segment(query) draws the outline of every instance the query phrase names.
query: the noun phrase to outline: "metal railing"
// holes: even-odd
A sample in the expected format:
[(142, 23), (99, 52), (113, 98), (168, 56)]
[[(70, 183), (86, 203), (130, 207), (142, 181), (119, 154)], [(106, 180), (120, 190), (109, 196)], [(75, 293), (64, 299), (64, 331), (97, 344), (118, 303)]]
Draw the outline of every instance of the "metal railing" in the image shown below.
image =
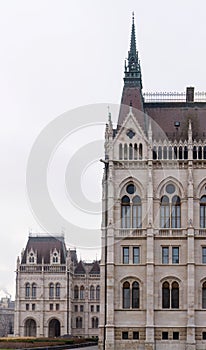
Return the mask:
[[(144, 94), (143, 92), (144, 101), (147, 102), (186, 102), (186, 92), (145, 92)], [(194, 95), (194, 102), (206, 102), (206, 92), (195, 92)]]

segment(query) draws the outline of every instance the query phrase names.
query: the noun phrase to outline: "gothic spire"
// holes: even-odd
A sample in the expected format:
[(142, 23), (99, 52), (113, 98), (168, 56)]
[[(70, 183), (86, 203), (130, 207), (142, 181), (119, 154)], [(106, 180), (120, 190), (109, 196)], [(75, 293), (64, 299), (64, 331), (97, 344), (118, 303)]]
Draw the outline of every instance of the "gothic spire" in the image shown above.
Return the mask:
[(126, 86), (130, 86), (143, 88), (142, 87), (141, 72), (140, 63), (138, 57), (138, 53), (136, 49), (136, 39), (135, 28), (134, 17), (134, 13), (133, 11), (132, 18), (132, 27), (131, 34), (130, 49), (128, 53), (127, 63), (125, 60), (125, 73), (124, 82)]

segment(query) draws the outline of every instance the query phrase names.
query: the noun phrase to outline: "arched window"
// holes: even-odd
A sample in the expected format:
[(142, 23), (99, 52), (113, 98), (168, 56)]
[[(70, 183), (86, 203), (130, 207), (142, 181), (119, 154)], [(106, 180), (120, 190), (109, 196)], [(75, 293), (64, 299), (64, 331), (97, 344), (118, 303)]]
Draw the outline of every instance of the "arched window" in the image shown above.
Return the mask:
[(56, 283), (56, 292), (55, 290), (56, 294), (56, 298), (60, 298), (60, 283)]
[(51, 283), (49, 285), (49, 298), (54, 298), (54, 285), (55, 284)]
[(157, 158), (157, 150), (155, 145), (153, 148), (153, 160), (156, 160)]
[(179, 196), (173, 196), (172, 201), (172, 211), (171, 215), (172, 219), (172, 228), (180, 228), (181, 226), (181, 213), (180, 200)]
[(132, 183), (126, 186), (126, 191), (129, 195), (124, 195), (121, 200), (121, 227), (124, 228), (141, 228), (142, 226), (142, 211), (141, 198), (137, 195), (135, 195), (136, 189), (135, 185)]
[(163, 159), (167, 159), (167, 148), (165, 145), (163, 148)]
[(169, 197), (165, 195), (161, 198), (160, 211), (160, 227), (163, 228), (180, 228), (181, 226), (181, 204), (180, 197), (176, 195), (169, 199)]
[(124, 160), (127, 160), (128, 159), (127, 150), (127, 144), (124, 144)]
[(137, 153), (138, 153), (137, 149), (137, 145), (135, 142), (134, 147), (134, 160), (137, 160)]
[(188, 149), (186, 145), (184, 148), (184, 159), (187, 160), (188, 158)]
[(174, 146), (174, 158), (176, 161), (177, 157), (177, 146)]
[(193, 148), (193, 159), (197, 159), (197, 148), (195, 145)]
[(135, 228), (141, 228), (142, 215), (142, 211), (141, 200), (139, 196), (135, 196), (132, 200), (132, 227)]
[(169, 160), (173, 159), (172, 158), (172, 146), (169, 146)]
[(55, 251), (53, 254), (53, 257), (52, 262), (54, 263), (58, 263), (58, 255)]
[(124, 282), (123, 287), (123, 308), (130, 308), (130, 286), (129, 282)]
[(173, 282), (172, 285), (171, 301), (171, 307), (174, 308), (179, 308), (179, 286), (177, 282)]
[(76, 285), (74, 288), (74, 299), (78, 299), (79, 297), (79, 287)]
[(162, 159), (162, 148), (160, 145), (158, 148), (158, 159)]
[(34, 254), (31, 252), (29, 255), (29, 263), (34, 263)]
[(95, 290), (93, 285), (91, 286), (90, 287), (90, 300), (94, 300), (94, 292)]
[(28, 283), (26, 283), (25, 288), (25, 297), (28, 298), (30, 297), (30, 284)]
[(121, 203), (121, 218), (122, 228), (130, 228), (130, 199), (127, 195), (123, 196)]
[(32, 298), (35, 299), (36, 297), (36, 285), (34, 282), (32, 285)]
[(139, 159), (142, 159), (143, 155), (143, 147), (141, 143), (139, 145)]
[(203, 151), (203, 158), (206, 159), (206, 146), (204, 146)]
[(164, 282), (162, 286), (162, 308), (170, 308), (170, 289), (169, 284), (168, 282)]
[(206, 228), (206, 196), (202, 196), (200, 200), (200, 227), (202, 228)]
[(161, 199), (160, 217), (160, 224), (161, 228), (169, 228), (170, 226), (170, 213), (169, 198), (167, 196), (163, 196)]
[(205, 281), (202, 285), (202, 308), (205, 309), (206, 309), (206, 283)]
[(99, 324), (99, 319), (96, 317), (92, 317), (92, 328), (98, 328)]
[(179, 159), (182, 160), (183, 156), (182, 146), (180, 146), (179, 149)]
[(82, 317), (76, 317), (76, 328), (82, 328)]
[(132, 308), (139, 308), (139, 283), (135, 281), (134, 283), (133, 281), (132, 288)]
[(202, 146), (199, 146), (198, 149), (198, 159), (202, 159)]
[(133, 158), (133, 146), (130, 142), (129, 147), (129, 160), (132, 160)]
[(81, 286), (80, 289), (80, 298), (81, 300), (85, 298), (84, 293), (85, 289), (84, 291), (84, 286)]
[(96, 288), (96, 300), (100, 300), (100, 287), (99, 284)]
[(123, 144), (119, 144), (119, 159), (122, 160), (123, 158), (122, 145)]
[(170, 284), (167, 281), (163, 283), (162, 288), (162, 308), (169, 308), (171, 307), (172, 309), (177, 308), (178, 310), (179, 306), (179, 284), (175, 281)]

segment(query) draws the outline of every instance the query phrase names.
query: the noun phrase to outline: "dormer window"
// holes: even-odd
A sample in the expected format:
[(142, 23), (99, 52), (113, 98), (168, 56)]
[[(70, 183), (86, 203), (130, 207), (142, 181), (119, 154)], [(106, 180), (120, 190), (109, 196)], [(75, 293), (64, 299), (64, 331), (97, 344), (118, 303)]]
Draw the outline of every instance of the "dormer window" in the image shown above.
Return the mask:
[(36, 264), (37, 260), (37, 255), (33, 250), (32, 248), (28, 253), (27, 251), (27, 264)]
[(60, 264), (60, 252), (59, 252), (55, 249), (54, 251), (50, 253), (50, 263), (53, 264)]

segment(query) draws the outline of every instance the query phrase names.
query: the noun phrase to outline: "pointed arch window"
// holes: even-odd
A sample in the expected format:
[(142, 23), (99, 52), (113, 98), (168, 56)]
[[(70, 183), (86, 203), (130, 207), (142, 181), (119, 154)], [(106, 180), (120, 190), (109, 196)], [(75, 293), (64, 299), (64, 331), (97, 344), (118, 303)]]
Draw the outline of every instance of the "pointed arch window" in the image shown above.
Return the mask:
[(160, 145), (158, 148), (158, 159), (162, 159), (162, 148)]
[[(128, 185), (127, 188), (127, 192), (131, 195), (129, 196), (126, 195), (122, 197), (121, 204), (121, 227), (124, 228), (141, 228), (142, 226), (142, 208), (141, 199), (138, 195), (134, 196), (133, 195), (136, 190), (135, 186), (133, 185)], [(134, 192), (130, 193), (128, 192), (132, 186), (135, 188)]]
[(56, 288), (55, 292), (56, 294), (56, 298), (60, 298), (60, 283), (56, 283)]
[(164, 282), (162, 286), (162, 308), (170, 308), (170, 287), (168, 282)]
[(188, 149), (186, 145), (184, 148), (184, 159), (187, 160), (188, 158)]
[(167, 281), (162, 284), (162, 308), (167, 308), (178, 309), (179, 307), (179, 286), (178, 282), (175, 281), (170, 284), (168, 281)]
[(35, 299), (36, 297), (36, 292), (37, 288), (36, 283), (33, 283), (32, 286), (32, 298)]
[(135, 142), (134, 147), (134, 160), (137, 160), (137, 156), (138, 152), (137, 144)]
[(157, 150), (155, 145), (153, 148), (153, 160), (156, 160), (157, 158)]
[(182, 160), (183, 156), (183, 152), (182, 147), (181, 145), (179, 148), (179, 159)]
[(202, 196), (200, 200), (200, 227), (202, 228), (206, 228), (206, 196)]
[(139, 308), (139, 283), (135, 281), (134, 283), (133, 281), (132, 288), (132, 308)]
[(94, 294), (95, 290), (93, 285), (91, 286), (90, 287), (90, 300), (94, 300)]
[(179, 308), (179, 286), (177, 282), (173, 282), (172, 285), (171, 303), (171, 307), (174, 308)]
[(54, 298), (54, 285), (55, 284), (51, 283), (49, 285), (49, 298)]
[(169, 198), (167, 196), (163, 196), (161, 199), (160, 217), (160, 224), (161, 228), (169, 228), (170, 226), (170, 213)]
[(172, 211), (171, 215), (172, 221), (172, 228), (180, 228), (181, 226), (181, 214), (180, 197), (178, 196), (173, 196), (172, 201)]
[(30, 297), (30, 284), (28, 283), (26, 283), (25, 288), (25, 297), (28, 298)]
[(167, 159), (167, 148), (165, 145), (163, 148), (163, 159)]
[(205, 281), (202, 285), (202, 308), (205, 309), (206, 309), (206, 283)]
[(123, 155), (122, 144), (119, 144), (119, 159), (122, 160), (123, 159)]
[(160, 227), (163, 228), (180, 228), (181, 226), (181, 202), (180, 197), (176, 195), (169, 199), (169, 197), (165, 195), (161, 198), (160, 209)]
[(74, 299), (78, 299), (79, 297), (79, 287), (76, 285), (74, 288)]
[(123, 308), (130, 308), (130, 283), (128, 282), (124, 282), (123, 287)]
[(129, 147), (129, 160), (132, 160), (133, 158), (133, 146), (130, 142)]
[(142, 211), (141, 200), (139, 196), (135, 196), (132, 200), (132, 227), (135, 228), (139, 228), (141, 227)]
[(127, 150), (127, 144), (124, 144), (124, 160), (127, 160), (128, 159)]
[(121, 214), (122, 228), (129, 228), (130, 226), (130, 199), (127, 195), (123, 196), (121, 203)]
[(198, 149), (198, 159), (202, 159), (202, 146), (199, 146)]
[(80, 289), (80, 298), (82, 301), (85, 297), (85, 291), (84, 286), (81, 286)]
[(82, 317), (76, 317), (76, 328), (82, 328)]
[(99, 284), (96, 288), (96, 300), (100, 300), (100, 287)]
[(98, 328), (99, 324), (99, 320), (98, 317), (92, 317), (92, 328)]
[(142, 159), (143, 155), (143, 147), (141, 142), (139, 145), (139, 159)]

